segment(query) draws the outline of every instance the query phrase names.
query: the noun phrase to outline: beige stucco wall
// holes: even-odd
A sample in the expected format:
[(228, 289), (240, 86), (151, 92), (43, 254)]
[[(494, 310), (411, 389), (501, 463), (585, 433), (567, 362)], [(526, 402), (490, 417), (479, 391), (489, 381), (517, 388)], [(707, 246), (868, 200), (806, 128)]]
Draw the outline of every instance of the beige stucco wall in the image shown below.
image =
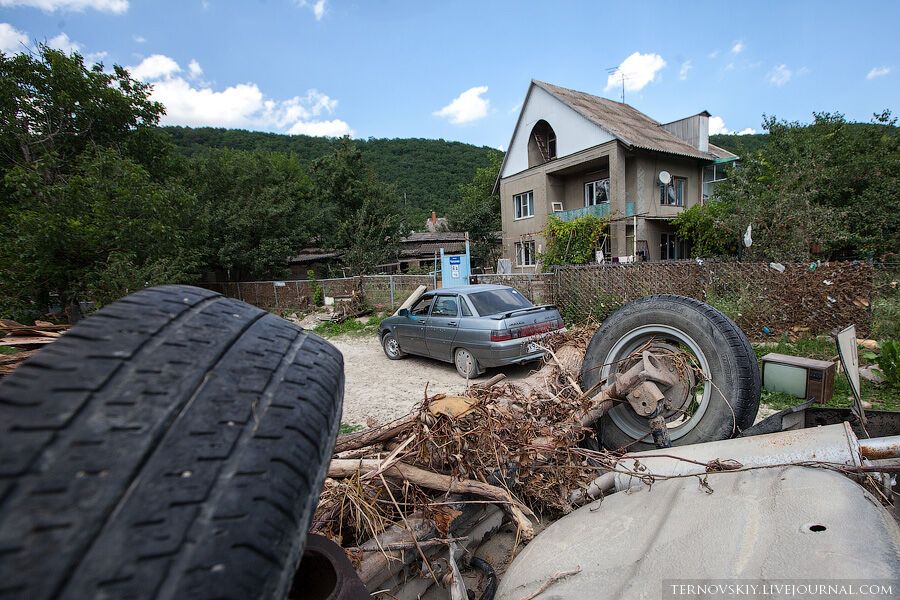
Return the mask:
[[(626, 229), (634, 221), (622, 219), (626, 214), (626, 203), (634, 202), (636, 214), (654, 218), (673, 218), (682, 211), (681, 207), (661, 206), (659, 202), (658, 173), (664, 169), (674, 176), (687, 177), (688, 183), (685, 208), (700, 202), (702, 182), (702, 164), (698, 161), (639, 151), (626, 151), (618, 142), (612, 141), (570, 156), (555, 160), (500, 180), (503, 256), (512, 261), (515, 272), (532, 271), (534, 267), (522, 268), (515, 266), (515, 241), (535, 240), (538, 253), (544, 249), (545, 241), (541, 233), (546, 225), (553, 201), (563, 202), (565, 211), (584, 207), (584, 183), (610, 176), (612, 252), (614, 256), (632, 255), (632, 247), (626, 247)], [(638, 217), (636, 239), (646, 241), (652, 259), (657, 260), (659, 256), (660, 231), (668, 230), (666, 223)], [(513, 196), (530, 190), (534, 193), (535, 213), (533, 217), (514, 220)]]

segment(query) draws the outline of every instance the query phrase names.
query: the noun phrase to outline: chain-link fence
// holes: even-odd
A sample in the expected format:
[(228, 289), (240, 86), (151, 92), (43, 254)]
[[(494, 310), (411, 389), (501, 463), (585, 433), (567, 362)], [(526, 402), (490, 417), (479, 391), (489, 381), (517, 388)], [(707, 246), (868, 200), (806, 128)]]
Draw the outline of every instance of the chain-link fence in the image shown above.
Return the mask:
[(836, 262), (817, 265), (685, 260), (615, 265), (566, 266), (556, 269), (556, 302), (567, 321), (575, 322), (593, 319), (600, 321), (626, 302), (646, 295), (666, 293), (692, 297), (711, 304), (735, 320), (751, 339), (758, 341), (787, 333), (800, 336), (823, 334), (854, 323), (860, 336), (868, 336), (872, 321), (871, 309), (875, 268), (863, 262)]
[(472, 283), (505, 285), (515, 288), (535, 304), (550, 304), (555, 302), (555, 275), (550, 273), (542, 274), (481, 274), (472, 276)]
[(202, 286), (226, 296), (236, 298), (264, 309), (277, 312), (310, 310), (314, 303), (315, 287), (320, 287), (322, 298), (349, 296), (355, 289), (359, 289), (369, 303), (377, 310), (395, 310), (419, 285), (424, 285), (430, 289), (435, 286), (435, 277), (431, 275), (377, 275), (333, 279), (238, 282), (210, 283)]
[[(816, 264), (776, 264), (710, 260), (671, 261), (558, 267), (554, 272), (544, 274), (474, 275), (471, 282), (508, 285), (514, 287), (536, 304), (557, 303), (567, 322), (600, 321), (627, 302), (647, 295), (667, 293), (692, 297), (711, 304), (735, 320), (753, 341), (760, 341), (786, 334), (799, 336), (825, 334), (851, 324), (856, 324), (859, 337), (872, 333), (873, 309), (879, 313), (878, 323), (891, 323), (898, 313), (897, 267), (877, 267), (860, 261)], [(430, 275), (382, 275), (320, 280), (274, 281), (207, 284), (208, 288), (275, 312), (308, 310), (312, 307), (315, 284), (321, 287), (323, 297), (348, 296), (357, 288), (376, 310), (393, 311), (421, 284), (433, 290), (436, 276)], [(893, 331), (873, 333), (890, 337)]]

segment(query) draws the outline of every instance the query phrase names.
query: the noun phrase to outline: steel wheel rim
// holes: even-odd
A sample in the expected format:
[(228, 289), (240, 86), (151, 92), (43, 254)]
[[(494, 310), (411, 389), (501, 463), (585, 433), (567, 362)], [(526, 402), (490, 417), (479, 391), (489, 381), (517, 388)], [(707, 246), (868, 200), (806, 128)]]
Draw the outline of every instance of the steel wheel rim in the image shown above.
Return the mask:
[(396, 339), (392, 336), (388, 336), (388, 337), (385, 341), (385, 348), (389, 356), (394, 357), (399, 356), (399, 345)]
[[(652, 324), (636, 328), (622, 337), (610, 351), (601, 370), (601, 378), (607, 378), (620, 361), (628, 356), (643, 344), (652, 338), (673, 339), (687, 346), (699, 364), (703, 374), (703, 394), (698, 398), (699, 406), (686, 422), (674, 427), (669, 427), (669, 439), (676, 440), (686, 435), (696, 427), (709, 406), (712, 391), (710, 366), (706, 357), (693, 338), (679, 329), (667, 325)], [(648, 436), (650, 431), (647, 419), (639, 416), (626, 404), (618, 404), (607, 413), (616, 425), (626, 434), (636, 440)]]
[(466, 376), (470, 376), (474, 370), (474, 359), (468, 351), (463, 349), (464, 350), (458, 350), (456, 354), (456, 366), (459, 371), (466, 374)]

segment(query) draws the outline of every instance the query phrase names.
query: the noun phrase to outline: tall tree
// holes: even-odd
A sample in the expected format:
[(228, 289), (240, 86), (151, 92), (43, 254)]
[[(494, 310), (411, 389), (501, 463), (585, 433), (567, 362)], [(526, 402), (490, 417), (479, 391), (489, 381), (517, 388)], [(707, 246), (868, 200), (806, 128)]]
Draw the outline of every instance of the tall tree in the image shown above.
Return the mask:
[(880, 256), (900, 249), (900, 135), (894, 118), (887, 111), (877, 115), (870, 124), (848, 123), (842, 115), (834, 113), (816, 113), (812, 124), (780, 121), (773, 117), (763, 119), (769, 140), (755, 154), (744, 158), (727, 181), (717, 187), (712, 202), (686, 211), (676, 221), (680, 234), (691, 240), (699, 251), (724, 252), (735, 244), (748, 225), (753, 225), (753, 244), (748, 255), (771, 260), (808, 260), (812, 250), (819, 250), (827, 256), (844, 257)]
[(197, 196), (205, 267), (231, 280), (260, 279), (285, 276), (288, 258), (316, 239), (330, 217), (327, 204), (314, 201), (311, 181), (294, 156), (280, 153), (253, 152), (224, 149), (207, 151), (191, 159), (191, 168), (185, 182)]
[(500, 248), (497, 234), (501, 231), (500, 196), (493, 192), (502, 161), (503, 153), (496, 152), (491, 155), (491, 162), (487, 167), (478, 168), (471, 183), (460, 185), (458, 196), (451, 206), (449, 214), (450, 228), (454, 231), (463, 231), (469, 233), (473, 262), (478, 265), (489, 266), (498, 258)]
[(104, 302), (149, 284), (193, 277), (198, 267), (190, 231), (192, 197), (176, 182), (164, 179), (176, 162), (170, 146), (155, 128), (164, 107), (149, 99), (149, 87), (134, 80), (119, 66), (106, 73), (100, 65), (86, 67), (81, 56), (40, 47), (36, 54), (0, 55), (0, 238), (0, 311), (22, 317), (34, 316), (45, 312), (52, 299), (73, 310), (77, 317), (77, 300), (88, 298)]

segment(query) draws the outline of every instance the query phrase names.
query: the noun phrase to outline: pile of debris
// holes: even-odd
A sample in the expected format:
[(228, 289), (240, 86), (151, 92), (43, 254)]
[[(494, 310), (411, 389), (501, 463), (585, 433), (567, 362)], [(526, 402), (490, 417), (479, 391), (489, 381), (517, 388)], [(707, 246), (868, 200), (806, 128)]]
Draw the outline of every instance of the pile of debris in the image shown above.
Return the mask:
[(397, 587), (410, 582), (427, 587), (454, 570), (445, 559), (449, 546), (462, 555), (466, 548), (474, 548), (506, 519), (516, 525), (518, 540), (531, 539), (538, 517), (557, 517), (573, 510), (573, 498), (591, 499), (579, 491), (587, 489), (602, 464), (614, 464), (616, 456), (579, 449), (595, 406), (578, 385), (578, 373), (594, 328), (580, 328), (548, 337), (544, 342), (549, 356), (544, 366), (524, 380), (511, 384), (501, 374), (479, 385), (470, 385), (465, 396), (427, 395), (411, 414), (390, 423), (338, 438), (311, 531), (326, 536), (344, 547), (369, 590)]
[(38, 320), (33, 326), (24, 325), (13, 320), (0, 319), (0, 347), (10, 349), (14, 352), (0, 354), (0, 378), (10, 373), (20, 364), (38, 352), (44, 345), (54, 342), (65, 330), (69, 329), (70, 325), (60, 325)]

